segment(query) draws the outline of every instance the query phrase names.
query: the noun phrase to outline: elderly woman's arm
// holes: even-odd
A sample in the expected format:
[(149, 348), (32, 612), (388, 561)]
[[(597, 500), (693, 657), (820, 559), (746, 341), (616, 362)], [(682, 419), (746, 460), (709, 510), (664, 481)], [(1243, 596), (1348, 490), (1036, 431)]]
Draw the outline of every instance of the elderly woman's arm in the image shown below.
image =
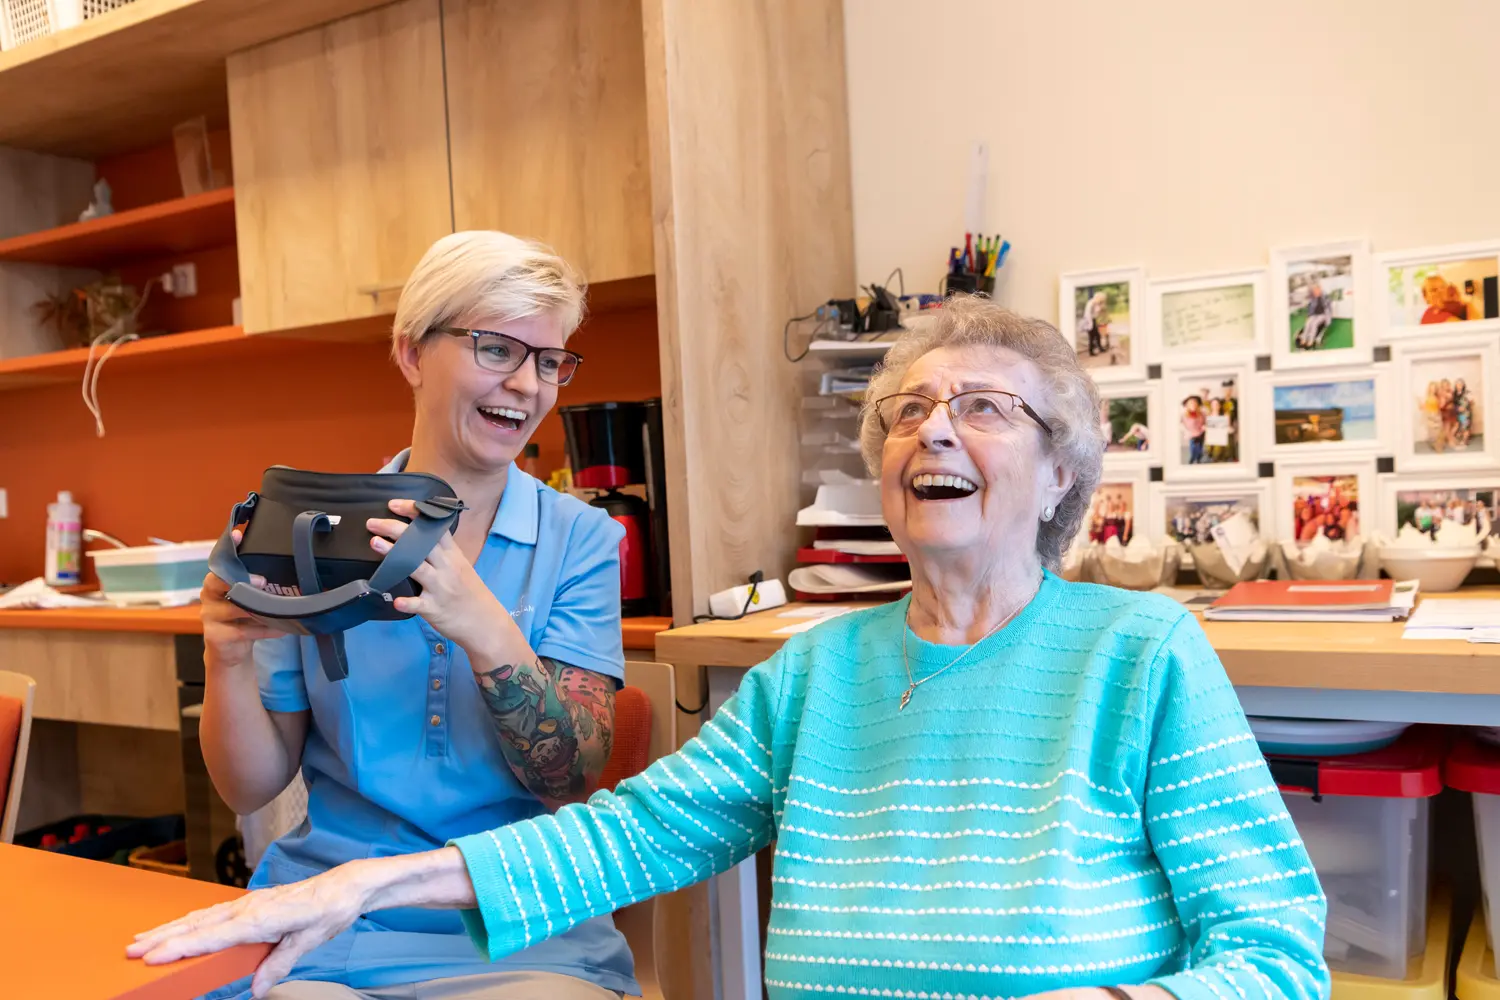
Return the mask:
[(1249, 728), (1220, 662), (1196, 621), (1189, 617), (1180, 621), (1164, 644), (1150, 680), (1157, 708), (1151, 733), (1144, 814), (1150, 842), (1170, 882), (1179, 917), (1192, 948), (1187, 970), (1155, 981), (1182, 1000), (1311, 1000), (1329, 996), (1329, 974), (1322, 955), (1326, 902), (1306, 852)]
[(681, 750), (656, 762), (643, 773), (558, 812), (458, 840), (455, 846), (419, 854), (351, 862), (302, 882), (261, 890), (141, 934), (127, 952), (153, 965), (253, 941), (277, 945), (255, 977), (254, 996), (261, 997), (307, 952), (342, 931), (363, 913), (395, 906), (465, 907), (464, 920), (476, 943), (493, 961), (600, 914), (722, 873), (770, 843), (776, 825), (771, 747), (776, 746), (783, 653), (750, 670), (737, 692)]

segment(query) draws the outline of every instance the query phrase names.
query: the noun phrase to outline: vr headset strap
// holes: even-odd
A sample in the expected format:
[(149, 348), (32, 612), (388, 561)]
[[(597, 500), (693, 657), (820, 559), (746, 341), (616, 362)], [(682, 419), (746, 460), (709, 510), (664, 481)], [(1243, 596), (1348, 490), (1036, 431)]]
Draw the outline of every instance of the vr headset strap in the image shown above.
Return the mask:
[[(313, 533), (325, 533), (333, 530), (329, 515), (320, 511), (304, 511), (295, 518), (293, 524), (292, 550), (299, 589), (303, 595), (318, 594), (323, 589), (317, 574), (316, 558), (313, 546)], [(346, 679), (349, 671), (343, 633), (319, 634), (314, 636), (325, 675), (331, 683)]]
[(375, 591), (384, 593), (409, 576), (425, 561), (426, 557), (448, 531), (451, 523), (464, 508), (460, 502), (420, 501), (416, 503), (417, 517), (408, 525), (369, 580), (370, 587)]
[(211, 572), (229, 585), (250, 582), (250, 575), (239, 558), (232, 534), (237, 525), (245, 522), (258, 503), (259, 495), (252, 491), (244, 501), (235, 505), (226, 528), (210, 553), (209, 566)]

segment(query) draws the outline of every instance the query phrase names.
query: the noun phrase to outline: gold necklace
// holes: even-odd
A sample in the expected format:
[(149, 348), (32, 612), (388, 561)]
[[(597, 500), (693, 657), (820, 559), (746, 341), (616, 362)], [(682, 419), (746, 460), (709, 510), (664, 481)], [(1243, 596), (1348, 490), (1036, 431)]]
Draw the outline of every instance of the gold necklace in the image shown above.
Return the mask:
[(907, 651), (907, 635), (910, 630), (909, 621), (910, 603), (903, 623), (902, 647), (903, 663), (908, 680), (908, 686), (901, 696), (898, 711), (904, 711), (917, 688), (943, 673), (961, 661), (980, 644), (992, 636), (1011, 621), (1034, 599), (1041, 586), (1040, 580), (1032, 593), (1003, 618), (984, 635), (966, 648), (954, 659), (934, 672), (920, 679), (914, 679), (909, 663)]

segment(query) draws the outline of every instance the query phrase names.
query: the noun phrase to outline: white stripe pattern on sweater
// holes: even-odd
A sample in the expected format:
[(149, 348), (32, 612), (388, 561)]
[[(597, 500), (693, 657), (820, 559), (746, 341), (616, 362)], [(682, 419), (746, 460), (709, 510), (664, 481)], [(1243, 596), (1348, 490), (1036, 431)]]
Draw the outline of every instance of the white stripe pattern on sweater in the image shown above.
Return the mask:
[(502, 862), (502, 867), (515, 904), (522, 923), (525, 940), (528, 945), (532, 940), (532, 934), (524, 905), (514, 881), (512, 872), (503, 847), (495, 831), (490, 829), (487, 834), (493, 842)]
[(591, 860), (599, 877), (599, 885), (602, 890), (606, 903), (611, 911), (618, 908), (609, 890), (609, 882), (608, 877), (595, 850), (592, 840), (587, 834), (578, 818), (578, 810), (565, 810), (578, 832), (579, 837), (584, 843)]
[(818, 840), (834, 842), (856, 842), (893, 839), (948, 840), (976, 836), (1021, 840), (1041, 836), (1061, 828), (1082, 837), (1121, 844), (1134, 843), (1134, 838), (1083, 829), (1067, 820), (1049, 823), (1026, 831), (995, 830), (984, 828), (969, 828), (955, 831), (883, 830), (857, 834), (832, 834), (790, 824), (782, 824), (783, 832), (796, 833)]
[(1113, 970), (1162, 959), (1177, 954), (1178, 948), (1174, 948), (1101, 961), (1039, 965), (1030, 965), (935, 962), (915, 960), (852, 958), (845, 956), (814, 956), (791, 953), (765, 952), (765, 960), (822, 965), (907, 969), (921, 971), (973, 972), (989, 974), (1028, 975), (1060, 975)]
[(802, 887), (832, 890), (856, 890), (873, 889), (921, 892), (965, 888), (987, 891), (1010, 891), (1041, 886), (1049, 886), (1081, 891), (1089, 891), (1138, 880), (1157, 873), (1149, 870), (1127, 872), (1104, 880), (1092, 882), (1078, 882), (1052, 877), (1002, 883), (962, 880), (945, 882), (912, 884), (879, 880), (848, 882), (824, 882), (807, 880), (788, 876), (772, 876), (772, 882)]
[(1065, 848), (1053, 848), (1014, 858), (967, 854), (951, 855), (935, 858), (925, 858), (901, 855), (887, 855), (846, 858), (811, 855), (778, 848), (775, 857), (820, 865), (847, 866), (894, 863), (909, 864), (926, 867), (938, 867), (956, 864), (990, 864), (1008, 866), (1021, 865), (1045, 858), (1057, 858), (1083, 866), (1103, 863), (1125, 857), (1149, 856), (1149, 848), (1136, 847), (1102, 853), (1096, 856), (1080, 856)]
[(1225, 883), (1217, 883), (1197, 889), (1178, 898), (1178, 902), (1185, 902), (1205, 894), (1219, 892), (1233, 888), (1244, 888), (1254, 885), (1269, 884), (1308, 875), (1314, 875), (1314, 869), (1308, 865), (1297, 869), (1267, 873)]
[(1018, 1000), (1018, 998), (974, 994), (952, 993), (939, 994), (934, 992), (847, 986), (840, 984), (816, 984), (768, 978), (765, 985), (781, 988), (812, 992), (864, 996), (897, 998), (901, 1000)]
[(1156, 786), (1151, 789), (1151, 794), (1161, 794), (1178, 791), (1220, 778), (1230, 776), (1263, 766), (1265, 761), (1258, 757), (1252, 760), (1242, 761), (1232, 765), (1194, 776), (1179, 782)]
[(1273, 822), (1285, 821), (1290, 822), (1290, 815), (1283, 810), (1265, 817), (1261, 817), (1252, 822), (1230, 824), (1196, 832), (1188, 836), (1175, 839), (1158, 845), (1159, 850), (1200, 842), (1204, 840), (1267, 825)]
[(962, 934), (927, 934), (786, 929), (773, 926), (767, 929), (769, 935), (826, 939), (898, 941), (903, 942), (993, 944), (1051, 946), (1109, 941), (1151, 933), (1164, 929), (1181, 927), (1178, 919), (1174, 916), (1169, 920), (1106, 931), (1057, 936)]
[(755, 735), (753, 731), (726, 706), (719, 709), (714, 718), (726, 718), (738, 726), (748, 737), (751, 741), (768, 759), (772, 758), (771, 752)]
[(553, 822), (559, 834), (558, 839), (561, 843), (568, 857), (577, 878), (582, 895), (587, 909), (592, 911), (593, 905), (581, 868), (568, 838), (562, 831), (560, 822), (554, 815)]
[(744, 760), (747, 766), (759, 776), (769, 782), (771, 779), (769, 773), (759, 766), (741, 746), (721, 727), (717, 723), (717, 715), (704, 724), (703, 728), (718, 735), (723, 741), (727, 745)]
[(1140, 812), (1119, 813), (1095, 808), (1073, 795), (1056, 795), (1043, 804), (1031, 807), (1017, 806), (1005, 803), (966, 803), (950, 806), (933, 806), (909, 803), (896, 803), (862, 811), (837, 810), (819, 806), (801, 799), (789, 799), (785, 805), (800, 807), (821, 815), (846, 819), (861, 819), (892, 813), (912, 812), (934, 814), (946, 814), (981, 811), (1023, 815), (1033, 815), (1047, 811), (1060, 804), (1071, 804), (1090, 815), (1111, 819), (1134, 821), (1139, 820)]
[(1149, 822), (1155, 823), (1169, 818), (1176, 819), (1213, 809), (1266, 796), (1270, 794), (1280, 794), (1275, 784), (1259, 787), (1229, 798), (1216, 799), (1184, 809), (1175, 810), (1150, 817)]
[(524, 842), (514, 825), (503, 828), (513, 836), (519, 850), (535, 893), (535, 898), (546, 928), (546, 938), (554, 935), (555, 929), (538, 882), (534, 866)]
[(1250, 732), (1246, 732), (1211, 742), (1189, 750), (1163, 757), (1151, 762), (1150, 767), (1155, 768), (1169, 763), (1178, 762), (1208, 752), (1253, 740), (1255, 736)]
[(838, 906), (786, 902), (773, 899), (772, 909), (845, 915), (854, 914), (905, 916), (1005, 916), (1028, 915), (1091, 916), (1143, 907), (1170, 898), (1169, 891), (1145, 898), (1121, 901), (1090, 907), (1063, 907), (1048, 905), (1026, 905), (1014, 907), (947, 907), (909, 908), (866, 906), (862, 905)]
[(982, 776), (958, 779), (897, 779), (877, 785), (858, 787), (845, 787), (832, 785), (799, 775), (791, 775), (791, 781), (805, 784), (823, 791), (853, 796), (872, 794), (900, 787), (956, 788), (961, 787), (1002, 787), (1026, 790), (1044, 790), (1052, 788), (1068, 776), (1082, 780), (1093, 790), (1115, 797), (1129, 799), (1132, 795), (1127, 791), (1121, 791), (1097, 784), (1081, 772), (1068, 767), (1044, 782), (1020, 782), (1015, 780)]
[[(695, 805), (737, 827), (749, 835), (754, 835), (751, 828), (713, 805), (699, 801), (692, 791), (673, 771), (670, 766), (673, 758), (663, 758), (659, 763), (661, 769), (687, 797)], [(730, 804), (689, 759), (687, 762), (691, 770), (696, 773), (722, 802)]]
[(1166, 872), (1170, 876), (1205, 869), (1236, 860), (1278, 852), (1302, 846), (1302, 840), (1294, 839), (1252, 849), (1236, 851), (1171, 869)]

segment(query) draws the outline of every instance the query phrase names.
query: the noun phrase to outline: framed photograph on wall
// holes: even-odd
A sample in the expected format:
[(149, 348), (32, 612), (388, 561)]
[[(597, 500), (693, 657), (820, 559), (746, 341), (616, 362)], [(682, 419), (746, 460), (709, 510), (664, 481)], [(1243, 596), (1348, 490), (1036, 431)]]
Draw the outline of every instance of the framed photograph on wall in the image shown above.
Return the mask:
[(1375, 335), (1369, 319), (1370, 255), (1366, 240), (1275, 250), (1271, 254), (1270, 283), (1271, 342), (1275, 369), (1369, 363)]
[(1258, 412), (1264, 414), (1261, 456), (1276, 458), (1323, 454), (1391, 454), (1394, 448), (1388, 417), (1387, 365), (1366, 365), (1314, 371), (1301, 370), (1262, 377)]
[(1238, 363), (1187, 367), (1164, 367), (1162, 382), (1165, 400), (1164, 477), (1167, 482), (1219, 480), (1255, 478), (1254, 449), (1255, 401), (1248, 389), (1253, 364), (1247, 359)]
[(1397, 429), (1396, 472), (1500, 468), (1500, 434), (1489, 433), (1487, 402), (1500, 371), (1500, 347), (1493, 336), (1442, 338), (1435, 342), (1405, 341), (1392, 353), (1398, 384), (1393, 414)]
[(1376, 523), (1382, 534), (1394, 539), (1404, 525), (1410, 525), (1433, 536), (1445, 520), (1456, 520), (1462, 524), (1473, 524), (1477, 519), (1493, 525), (1500, 514), (1500, 472), (1489, 474), (1413, 476), (1381, 476), (1379, 486), (1379, 506)]
[(1173, 485), (1161, 483), (1151, 484), (1151, 510), (1149, 528), (1163, 539), (1192, 544), (1205, 544), (1212, 541), (1211, 531), (1215, 525), (1239, 513), (1245, 513), (1256, 526), (1259, 533), (1269, 540), (1273, 531), (1270, 525), (1272, 488), (1269, 480), (1236, 484)]
[(1500, 331), (1500, 240), (1491, 242), (1382, 253), (1375, 258), (1374, 281), (1380, 300), (1376, 309), (1381, 340), (1429, 342), (1436, 336)]
[(1104, 462), (1106, 468), (1161, 464), (1164, 413), (1160, 382), (1136, 382), (1132, 383), (1110, 383), (1099, 387), (1102, 399), (1100, 423), (1107, 441)]
[(1273, 521), (1276, 541), (1294, 540), (1311, 542), (1321, 531), (1333, 541), (1362, 536), (1375, 528), (1364, 524), (1365, 507), (1375, 499), (1376, 479), (1376, 459), (1330, 458), (1319, 460), (1277, 460), (1275, 464), (1275, 508)]
[(1145, 531), (1147, 538), (1153, 542), (1159, 540), (1159, 535), (1145, 519), (1149, 516), (1148, 475), (1144, 468), (1124, 470), (1106, 468), (1102, 479), (1092, 498), (1090, 509), (1081, 527), (1077, 542), (1084, 544), (1092, 542), (1105, 543), (1112, 537), (1118, 538), (1122, 544), (1129, 544), (1138, 531)]
[(1149, 317), (1148, 359), (1167, 361), (1178, 359), (1199, 363), (1232, 360), (1269, 353), (1266, 271), (1257, 269), (1153, 281), (1148, 285)]
[(1080, 363), (1099, 384), (1143, 379), (1145, 375), (1145, 350), (1142, 342), (1145, 325), (1145, 272), (1141, 266), (1108, 270), (1065, 273), (1060, 278), (1059, 329), (1072, 339)]

